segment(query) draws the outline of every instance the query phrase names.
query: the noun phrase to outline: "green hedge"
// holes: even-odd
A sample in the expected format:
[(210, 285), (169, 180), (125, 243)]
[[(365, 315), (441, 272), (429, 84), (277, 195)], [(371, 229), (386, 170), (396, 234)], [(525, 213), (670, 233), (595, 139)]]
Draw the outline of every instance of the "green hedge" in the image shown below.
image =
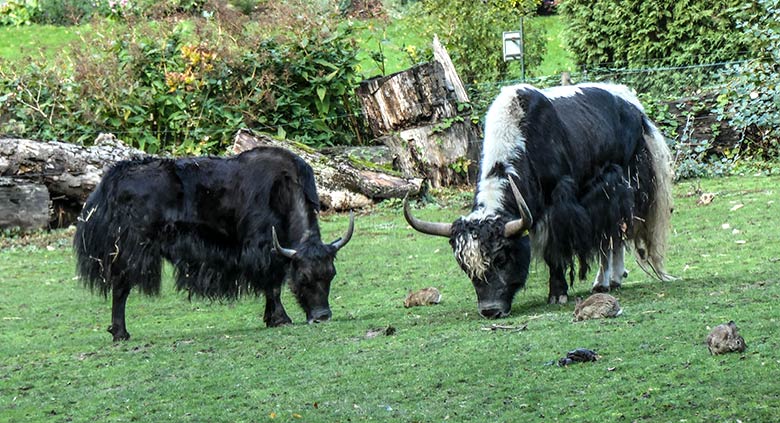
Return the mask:
[(578, 65), (585, 67), (639, 68), (714, 63), (748, 57), (752, 48), (739, 26), (738, 22), (752, 22), (759, 16), (763, 9), (754, 1), (730, 0), (666, 0), (654, 1), (630, 0), (618, 2), (583, 0), (565, 0), (560, 9), (569, 25), (567, 41)]

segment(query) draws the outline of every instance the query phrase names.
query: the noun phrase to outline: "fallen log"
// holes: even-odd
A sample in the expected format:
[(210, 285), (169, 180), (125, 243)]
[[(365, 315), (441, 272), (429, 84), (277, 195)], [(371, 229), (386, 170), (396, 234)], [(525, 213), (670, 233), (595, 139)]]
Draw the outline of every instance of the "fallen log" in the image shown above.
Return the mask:
[(413, 196), (420, 193), (422, 186), (422, 179), (416, 178), (404, 178), (376, 170), (364, 169), (346, 159), (331, 158), (306, 146), (286, 141), (281, 141), (262, 134), (255, 133), (245, 128), (237, 132), (234, 138), (233, 152), (238, 153), (259, 146), (268, 145), (286, 148), (301, 156), (314, 170), (318, 191), (323, 208), (338, 211), (363, 207), (374, 203), (374, 201), (390, 198), (402, 198), (408, 194)]
[[(27, 230), (64, 227), (74, 223), (86, 199), (100, 181), (105, 170), (118, 161), (148, 156), (144, 152), (127, 146), (110, 134), (101, 134), (96, 140), (94, 146), (86, 147), (60, 142), (43, 142), (21, 139), (0, 139), (0, 177), (4, 177), (0, 190), (0, 215), (6, 218), (0, 220), (0, 228), (18, 227)], [(401, 198), (408, 194), (415, 195), (420, 193), (422, 180), (391, 175), (379, 170), (361, 168), (344, 155), (334, 159), (301, 145), (255, 134), (248, 130), (239, 130), (236, 135), (232, 152), (236, 153), (261, 145), (274, 145), (288, 149), (299, 155), (314, 168), (322, 208), (338, 211), (365, 207), (385, 198)]]
[(64, 196), (77, 199), (83, 202), (96, 186), (102, 176), (104, 168), (121, 160), (145, 156), (144, 152), (125, 145), (112, 134), (100, 134), (91, 148), (62, 142), (44, 142), (22, 139), (0, 139), (0, 175), (45, 184), (53, 197)]
[[(61, 142), (45, 142), (23, 139), (0, 139), (0, 176), (8, 178), (6, 187), (15, 186), (19, 189), (24, 189), (25, 183), (45, 187), (47, 200), (51, 202), (51, 209), (47, 220), (42, 224), (37, 216), (27, 229), (35, 229), (66, 226), (74, 222), (85, 200), (99, 182), (105, 168), (121, 160), (145, 156), (144, 152), (127, 146), (110, 134), (99, 134), (94, 146), (87, 147)], [(9, 203), (11, 196), (0, 198), (0, 209), (11, 207)], [(41, 190), (36, 190), (30, 201), (38, 202)], [(11, 223), (0, 222), (0, 227), (10, 227)]]
[(51, 204), (48, 190), (45, 185), (16, 180), (5, 177), (0, 177), (0, 228), (9, 229), (18, 229), (24, 231), (32, 231), (48, 227), (49, 223)]

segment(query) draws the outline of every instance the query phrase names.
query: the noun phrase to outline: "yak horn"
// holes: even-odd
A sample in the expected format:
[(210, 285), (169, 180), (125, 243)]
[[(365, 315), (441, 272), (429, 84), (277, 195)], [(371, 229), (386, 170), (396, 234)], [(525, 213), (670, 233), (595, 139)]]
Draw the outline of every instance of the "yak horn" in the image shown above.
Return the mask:
[(274, 250), (283, 256), (289, 258), (291, 258), (298, 252), (294, 249), (289, 249), (281, 247), (278, 240), (275, 228), (276, 227), (272, 227), (272, 232), (273, 246)]
[(332, 246), (336, 248), (337, 251), (347, 244), (350, 240), (353, 234), (354, 230), (354, 213), (350, 210), (350, 218), (349, 225), (346, 232), (343, 237), (340, 238), (331, 243)]
[(532, 226), (533, 220), (529, 209), (511, 176), (509, 176), (508, 179), (510, 185), (521, 215), (521, 218), (510, 221), (505, 224), (504, 231), (504, 236), (508, 238), (523, 230), (528, 229)]
[(412, 215), (408, 203), (408, 195), (404, 197), (403, 207), (404, 205), (404, 216), (409, 225), (416, 230), (422, 233), (446, 237), (450, 238), (452, 224), (450, 223), (431, 222), (419, 220)]

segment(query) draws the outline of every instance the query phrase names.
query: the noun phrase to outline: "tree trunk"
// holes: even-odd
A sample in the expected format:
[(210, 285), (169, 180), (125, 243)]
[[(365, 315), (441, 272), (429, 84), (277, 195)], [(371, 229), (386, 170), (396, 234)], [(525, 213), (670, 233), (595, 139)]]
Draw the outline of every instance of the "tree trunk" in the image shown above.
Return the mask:
[(443, 66), (437, 61), (417, 65), (407, 70), (383, 77), (374, 78), (361, 82), (355, 93), (361, 101), (363, 111), (374, 137), (379, 137), (395, 131), (417, 126), (435, 123), (445, 118), (457, 116), (457, 98), (447, 89)]
[(382, 142), (389, 146), (396, 154), (394, 166), (401, 171), (404, 177), (424, 177), (430, 181), (431, 186), (437, 187), (455, 185), (464, 183), (469, 184), (476, 180), (477, 167), (481, 141), (478, 128), (469, 122), (457, 121), (446, 127), (440, 124), (423, 126), (405, 130), (382, 138)]
[(448, 90), (453, 92), (457, 101), (461, 103), (470, 103), (468, 95), (463, 84), (459, 77), (452, 61), (445, 48), (440, 42), (437, 35), (434, 35), (432, 46), (435, 61), (441, 64), (443, 69), (446, 85)]

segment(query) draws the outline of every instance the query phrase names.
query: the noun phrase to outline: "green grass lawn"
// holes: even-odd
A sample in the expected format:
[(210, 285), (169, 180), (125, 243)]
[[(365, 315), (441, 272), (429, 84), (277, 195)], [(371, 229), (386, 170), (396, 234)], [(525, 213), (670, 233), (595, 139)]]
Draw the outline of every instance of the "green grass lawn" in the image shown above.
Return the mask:
[[(656, 282), (629, 263), (630, 278), (617, 295), (625, 311), (616, 319), (571, 323), (573, 304), (547, 306), (546, 270), (541, 263), (534, 265), (526, 288), (517, 295), (511, 317), (494, 322), (478, 317), (474, 289), (454, 261), (446, 239), (418, 234), (406, 225), (397, 206), (383, 206), (357, 217), (355, 237), (340, 253), (330, 299), (334, 317), (326, 324), (310, 325), (288, 291), (282, 298), (295, 325), (269, 329), (262, 324), (262, 300), (247, 298), (235, 303), (187, 301), (185, 294), (174, 292), (169, 277), (159, 299), (132, 294), (127, 309), (131, 341), (114, 344), (106, 330), (110, 320), (110, 303), (78, 286), (68, 232), (23, 239), (0, 239), (0, 420), (5, 422), (54, 421), (310, 422), (365, 421), (535, 421), (774, 422), (780, 414), (780, 343), (777, 306), (780, 295), (780, 225), (776, 224), (780, 196), (777, 177), (735, 177), (678, 184), (668, 269), (682, 279), (672, 282)], [(710, 356), (703, 342), (711, 326), (734, 319), (749, 345), (745, 354)], [(465, 193), (416, 212), (422, 219), (449, 220), (466, 212), (469, 196)], [(436, 285), (443, 294), (441, 305), (403, 309), (407, 290)], [(594, 348), (602, 357), (599, 361), (562, 368), (548, 364), (576, 347)], [(326, 215), (322, 217), (323, 237), (331, 240), (346, 227), (347, 215)], [(511, 326), (528, 325), (524, 332), (482, 330), (493, 322)], [(698, 205), (699, 190), (716, 194), (710, 206)], [(572, 294), (587, 295), (591, 280), (575, 283)], [(369, 330), (394, 327), (394, 334), (367, 337)]]
[(52, 58), (67, 52), (68, 45), (80, 38), (80, 31), (89, 30), (90, 26), (74, 27), (68, 27), (45, 25), (30, 25), (16, 27), (0, 26), (0, 58), (16, 61), (21, 61), (29, 57), (37, 58), (41, 57)]
[(559, 75), (562, 72), (567, 71), (572, 73), (576, 70), (576, 66), (574, 62), (571, 54), (568, 50), (563, 36), (566, 29), (565, 24), (560, 15), (550, 15), (546, 16), (540, 16), (533, 18), (541, 21), (543, 26), (547, 31), (546, 37), (547, 43), (546, 42), (547, 51), (539, 68), (534, 74), (541, 76)]

